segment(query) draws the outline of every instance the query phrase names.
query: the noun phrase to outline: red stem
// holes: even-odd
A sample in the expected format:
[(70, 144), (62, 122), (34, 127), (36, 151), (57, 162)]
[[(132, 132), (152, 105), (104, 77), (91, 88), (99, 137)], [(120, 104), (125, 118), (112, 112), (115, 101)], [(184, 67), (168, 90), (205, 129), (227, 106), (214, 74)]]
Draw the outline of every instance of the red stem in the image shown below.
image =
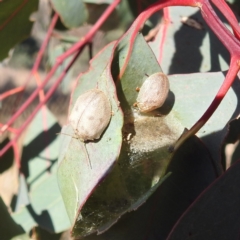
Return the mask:
[[(18, 130), (14, 128), (9, 127), (8, 130), (8, 131), (13, 133), (17, 133)], [(0, 127), (1, 127), (5, 124), (0, 123)]]
[(164, 44), (166, 40), (167, 35), (167, 31), (170, 23), (171, 21), (171, 20), (169, 12), (169, 8), (167, 7), (163, 9), (163, 15), (164, 21), (161, 31), (161, 37), (159, 47), (159, 55), (158, 62), (161, 64), (162, 59), (163, 55)]
[(19, 151), (19, 147), (16, 141), (12, 140), (12, 143), (14, 151), (14, 155), (15, 159), (18, 169), (20, 169), (21, 165), (21, 163), (20, 159), (21, 159)]
[(0, 95), (0, 101), (1, 101), (6, 98), (10, 96), (19, 92), (23, 91), (25, 89), (22, 87), (19, 87), (12, 89), (1, 94)]
[(212, 0), (212, 1), (214, 4), (222, 13), (228, 21), (232, 28), (235, 36), (236, 36), (239, 41), (240, 39), (240, 29), (239, 27), (237, 18), (235, 16), (227, 3), (223, 0)]
[[(39, 66), (43, 55), (46, 48), (51, 35), (56, 23), (58, 18), (58, 14), (55, 14), (51, 22), (45, 38), (37, 55), (37, 57), (33, 67), (25, 83), (25, 86), (20, 88), (23, 90), (26, 86), (31, 78), (32, 74), (35, 74), (35, 71), (36, 73)], [(21, 164), (20, 160), (19, 147), (16, 140), (17, 140), (16, 138), (15, 140), (11, 140), (11, 142), (10, 142), (13, 147), (15, 159), (17, 165), (20, 170)], [(3, 128), (1, 128), (0, 133), (0, 135), (2, 131), (1, 130), (4, 129), (5, 132), (7, 129), (11, 131), (10, 126), (5, 124), (3, 127)], [(20, 134), (18, 130), (17, 129), (16, 136), (18, 136), (19, 138)], [(6, 148), (6, 152), (8, 149), (9, 148)], [(16, 116), (15, 120), (17, 118)], [(40, 92), (39, 95), (40, 97)], [(41, 99), (40, 100), (41, 102)]]
[(214, 33), (216, 34), (219, 39), (228, 50), (230, 52), (231, 56), (236, 55), (240, 56), (240, 45), (238, 41), (226, 27), (219, 19), (212, 8), (208, 0), (202, 0), (203, 3), (201, 9), (202, 16), (206, 22), (211, 28)]

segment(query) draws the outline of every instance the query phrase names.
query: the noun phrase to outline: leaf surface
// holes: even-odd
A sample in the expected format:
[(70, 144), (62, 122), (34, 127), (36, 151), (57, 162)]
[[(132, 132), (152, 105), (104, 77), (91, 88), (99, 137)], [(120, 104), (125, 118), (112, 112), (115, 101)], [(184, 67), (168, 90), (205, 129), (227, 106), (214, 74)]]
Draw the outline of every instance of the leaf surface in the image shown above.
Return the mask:
[(70, 0), (72, 1), (64, 0), (51, 0), (53, 7), (58, 14), (59, 14), (62, 21), (65, 26), (69, 28), (75, 28), (80, 26), (86, 21), (88, 14), (87, 15), (87, 10), (83, 1), (81, 0)]
[[(113, 113), (109, 125), (99, 140), (95, 141), (91, 141), (84, 143), (77, 139), (70, 137), (74, 135), (74, 129), (72, 129), (71, 125), (68, 125), (61, 131), (71, 136), (63, 136), (63, 146), (65, 146), (62, 151), (59, 160), (58, 178), (59, 184), (70, 220), (73, 225), (76, 220), (73, 231), (75, 236), (80, 230), (78, 225), (83, 218), (87, 227), (82, 227), (80, 231), (89, 231), (89, 222), (85, 220), (85, 215), (79, 212), (93, 190), (111, 169), (118, 158), (121, 146), (122, 138), (122, 133), (121, 133), (123, 118), (121, 110), (118, 105), (114, 84), (111, 77), (109, 74), (109, 68), (107, 68), (108, 61), (103, 60), (111, 58), (112, 49), (114, 43), (109, 45), (92, 60), (90, 70), (79, 78), (76, 88), (73, 94), (70, 108), (70, 112), (77, 98), (83, 93), (91, 89), (97, 88), (104, 92), (109, 99), (111, 104)], [(90, 160), (92, 168), (90, 168), (88, 162)], [(93, 221), (90, 225), (91, 225), (95, 222)]]

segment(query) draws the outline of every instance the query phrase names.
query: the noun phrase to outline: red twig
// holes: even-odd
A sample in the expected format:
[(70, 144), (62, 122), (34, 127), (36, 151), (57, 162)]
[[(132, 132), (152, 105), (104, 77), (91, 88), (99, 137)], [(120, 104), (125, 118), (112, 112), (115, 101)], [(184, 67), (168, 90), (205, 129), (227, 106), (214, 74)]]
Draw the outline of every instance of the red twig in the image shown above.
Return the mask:
[(15, 160), (18, 168), (19, 170), (21, 166), (21, 162), (20, 159), (21, 159), (19, 151), (19, 147), (16, 141), (12, 140), (10, 141), (12, 141), (12, 145), (13, 147)]
[[(14, 128), (9, 127), (8, 130), (8, 131), (13, 133), (17, 133), (18, 130)], [(0, 123), (0, 127), (4, 126), (4, 124)]]
[(169, 24), (171, 21), (169, 12), (169, 8), (167, 7), (163, 9), (163, 13), (164, 23), (161, 31), (162, 35), (161, 33), (161, 38), (159, 46), (159, 55), (158, 62), (161, 64), (162, 59), (163, 55), (164, 44), (166, 40), (167, 35), (167, 31)]
[[(31, 78), (32, 74), (36, 75), (45, 50), (49, 41), (50, 38), (53, 30), (56, 24), (58, 18), (58, 14), (55, 14), (51, 22), (45, 38), (38, 53), (36, 60), (32, 69), (31, 72), (26, 80), (25, 85), (25, 86), (20, 88), (22, 92), (23, 91)], [(15, 160), (19, 169), (21, 164), (20, 159), (19, 148), (18, 150), (17, 139), (19, 138), (22, 131), (21, 132), (21, 129), (15, 131), (16, 137), (14, 140), (12, 140), (2, 149), (3, 152), (1, 156), (12, 146), (14, 151)], [(22, 106), (10, 119), (7, 123), (2, 126), (0, 130), (0, 134), (7, 130), (11, 130), (9, 126), (14, 122), (27, 107), (34, 99), (35, 98), (30, 98), (30, 100), (28, 99), (25, 103), (27, 102), (28, 104)], [(41, 97), (43, 97), (43, 90), (42, 90), (40, 91), (39, 92), (39, 96), (41, 102)]]
[(220, 20), (215, 13), (208, 0), (202, 0), (202, 5), (200, 6), (201, 10), (202, 16), (206, 22), (211, 28), (212, 30), (223, 44), (228, 50), (230, 52), (231, 56), (236, 55), (240, 56), (240, 44), (239, 42), (233, 35)]
[[(37, 84), (37, 86), (40, 86), (42, 81), (41, 80), (39, 75), (37, 71), (33, 73), (33, 74), (35, 78), (35, 80)], [(43, 101), (44, 97), (45, 99), (45, 94), (43, 88), (40, 92), (39, 90), (39, 100), (42, 101)]]
[(12, 89), (1, 94), (0, 95), (0, 101), (1, 101), (6, 98), (10, 96), (19, 92), (23, 91), (25, 89), (22, 87), (19, 87)]
[(222, 13), (228, 21), (232, 28), (235, 36), (240, 40), (240, 29), (237, 18), (235, 16), (230, 8), (226, 2), (227, 1), (221, 0), (212, 0), (212, 1), (215, 5)]

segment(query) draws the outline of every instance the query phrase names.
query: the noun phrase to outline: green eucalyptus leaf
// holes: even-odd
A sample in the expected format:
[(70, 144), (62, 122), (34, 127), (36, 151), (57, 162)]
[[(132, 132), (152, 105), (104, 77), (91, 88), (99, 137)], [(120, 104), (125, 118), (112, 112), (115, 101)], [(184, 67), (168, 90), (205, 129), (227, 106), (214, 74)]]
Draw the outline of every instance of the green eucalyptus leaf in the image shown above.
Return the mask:
[(62, 21), (65, 26), (69, 28), (75, 28), (80, 26), (85, 22), (86, 22), (88, 15), (86, 7), (83, 1), (81, 0), (70, 0), (72, 1), (64, 0), (51, 0), (53, 7), (58, 14), (59, 14)]
[(1, 46), (0, 51), (0, 60), (6, 58), (10, 49), (14, 47), (15, 45), (29, 36), (32, 26), (33, 22), (29, 20), (31, 13), (37, 10), (38, 4), (38, 0), (24, 1), (9, 0), (7, 1), (0, 1), (0, 45)]
[[(90, 160), (93, 165), (93, 169), (89, 168), (87, 161), (83, 143), (76, 139), (72, 139), (70, 142), (66, 140), (64, 146), (68, 145), (68, 150), (64, 157), (60, 158), (59, 178), (65, 177), (65, 181), (61, 181), (60, 186), (64, 186), (66, 197), (68, 203), (73, 202), (67, 206), (72, 210), (69, 214), (73, 223), (73, 216), (78, 215), (71, 234), (75, 237), (87, 235), (95, 231), (101, 232), (105, 231), (119, 219), (119, 217), (128, 211), (136, 209), (145, 202), (148, 197), (153, 193), (166, 177), (164, 177), (165, 171), (171, 157), (168, 148), (180, 135), (183, 130), (182, 126), (176, 119), (174, 115), (169, 114), (164, 118), (159, 110), (147, 115), (140, 115), (138, 111), (131, 107), (137, 96), (136, 87), (143, 83), (146, 77), (146, 73), (150, 74), (161, 71), (161, 70), (153, 54), (140, 34), (136, 40), (129, 65), (122, 79), (117, 83), (118, 97), (121, 106), (124, 112), (124, 124), (123, 131), (124, 137), (119, 140), (123, 143), (119, 158), (112, 170), (99, 184), (94, 190), (94, 184), (84, 196), (79, 193), (90, 186), (90, 180), (81, 176), (87, 175), (94, 182), (92, 175), (94, 170), (95, 158), (102, 159), (95, 146), (95, 157), (90, 151), (90, 147), (92, 143), (85, 143)], [(112, 70), (121, 68), (121, 59), (124, 59), (128, 51), (129, 35), (126, 35), (117, 46), (119, 49), (113, 62)], [(114, 114), (109, 126), (101, 139), (97, 144), (102, 143), (106, 145), (100, 149), (106, 155), (109, 150), (108, 144), (104, 139), (110, 129), (111, 124), (117, 112), (113, 111)], [(95, 84), (93, 79), (86, 81), (80, 78), (78, 92), (86, 90), (85, 85), (90, 85), (88, 89), (93, 88)], [(74, 131), (69, 125), (62, 131), (70, 135), (74, 135)], [(145, 56), (149, 61), (139, 61), (139, 56)], [(123, 127), (118, 123), (115, 130)], [(73, 165), (73, 160), (78, 158), (78, 162)], [(101, 168), (99, 165), (97, 173), (101, 173)], [(87, 75), (94, 70), (91, 67)], [(105, 177), (105, 172), (103, 172), (101, 177)], [(111, 130), (112, 139), (114, 131)], [(84, 185), (80, 189), (79, 184)], [(80, 200), (84, 205), (79, 204)], [(120, 84), (125, 87), (120, 88)], [(76, 99), (75, 94), (72, 99)], [(107, 160), (106, 156), (103, 161)], [(119, 91), (123, 89), (127, 91)], [(77, 154), (76, 158), (73, 154)]]
[[(112, 112), (110, 123), (99, 140), (95, 141), (89, 141), (85, 143), (71, 136), (75, 135), (75, 129), (70, 125), (65, 126), (62, 130), (63, 147), (59, 158), (58, 179), (59, 185), (70, 220), (73, 225), (73, 236), (79, 235), (79, 230), (83, 234), (95, 231), (99, 228), (99, 223), (94, 221), (88, 222), (85, 218), (85, 212), (81, 212), (83, 206), (94, 189), (102, 180), (106, 176), (117, 160), (120, 152), (122, 137), (122, 131), (123, 117), (116, 96), (115, 87), (110, 74), (107, 65), (112, 52), (113, 44), (110, 44), (92, 60), (90, 70), (78, 78), (78, 83), (72, 97), (72, 101), (70, 105), (70, 112), (78, 97), (85, 92), (91, 89), (98, 89), (104, 92), (108, 98), (111, 104)], [(92, 162), (90, 168), (88, 161)], [(95, 228), (91, 227), (96, 224)], [(78, 225), (84, 225), (81, 227)], [(63, 135), (68, 134), (69, 136)]]

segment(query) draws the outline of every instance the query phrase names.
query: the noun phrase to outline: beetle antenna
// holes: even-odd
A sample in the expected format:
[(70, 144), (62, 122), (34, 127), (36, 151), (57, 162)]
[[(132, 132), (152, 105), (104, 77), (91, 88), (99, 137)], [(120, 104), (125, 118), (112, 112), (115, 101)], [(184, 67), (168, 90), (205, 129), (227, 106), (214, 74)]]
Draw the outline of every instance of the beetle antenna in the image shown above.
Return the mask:
[(72, 137), (73, 138), (78, 139), (78, 138), (69, 134), (64, 133), (60, 132), (61, 133), (56, 133), (56, 135), (60, 135), (61, 134)]
[[(91, 169), (92, 169), (92, 167), (91, 163), (87, 149), (86, 144), (87, 143), (83, 142), (84, 146), (84, 151), (88, 161), (88, 163)], [(76, 137), (69, 134), (64, 133), (60, 132), (61, 133), (55, 133), (58, 135), (62, 134), (67, 136), (71, 136), (73, 138), (78, 139), (80, 139)]]
[(87, 149), (85, 141), (84, 143), (83, 141), (85, 154), (86, 155), (88, 162), (89, 165), (92, 170), (92, 166), (91, 163)]

